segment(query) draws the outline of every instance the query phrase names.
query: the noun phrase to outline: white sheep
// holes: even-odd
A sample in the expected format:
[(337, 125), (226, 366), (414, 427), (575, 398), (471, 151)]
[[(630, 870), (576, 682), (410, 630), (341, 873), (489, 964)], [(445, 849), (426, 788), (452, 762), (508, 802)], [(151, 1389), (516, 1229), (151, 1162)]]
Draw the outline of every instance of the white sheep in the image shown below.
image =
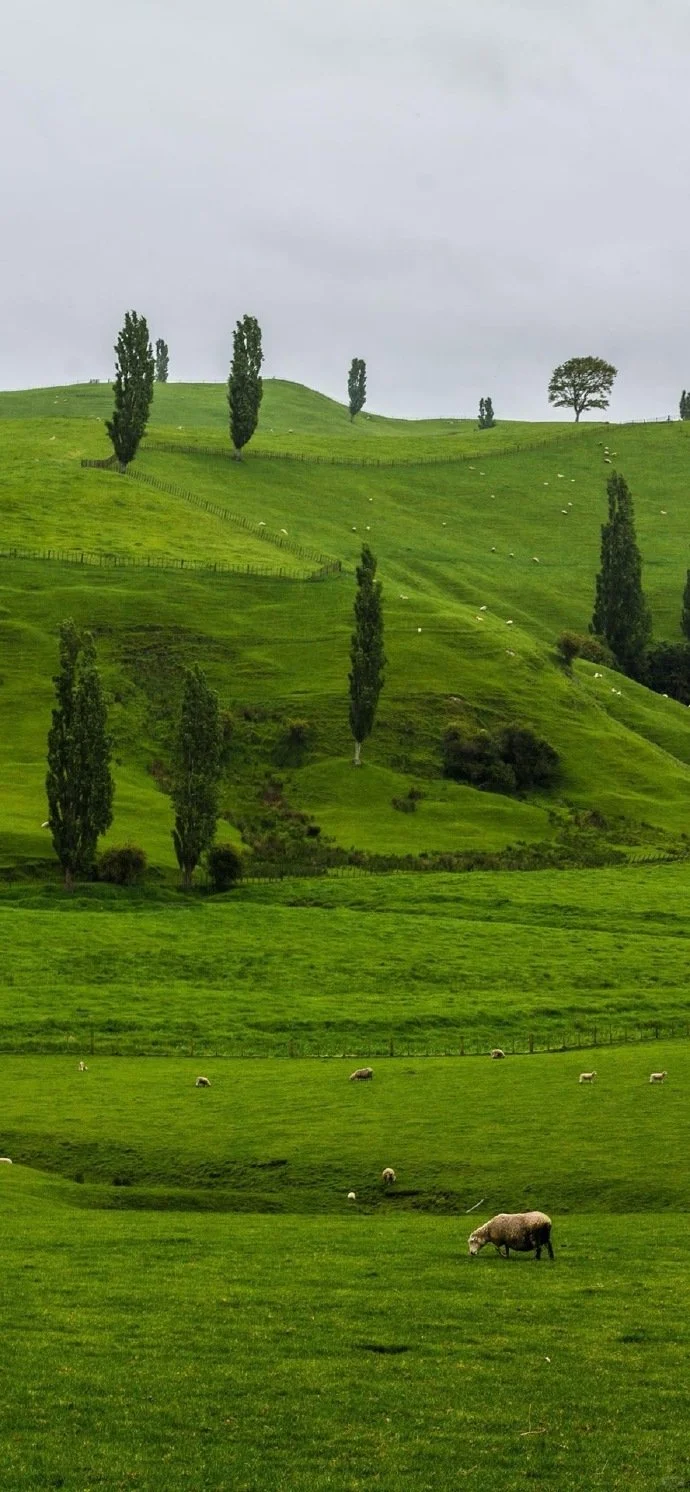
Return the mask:
[(594, 1071), (580, 1073), (579, 1080), (579, 1084), (593, 1082), (597, 1077), (597, 1072), (593, 1070)]
[(210, 1081), (207, 1077), (203, 1076), (198, 1076), (196, 1079), (195, 1086), (201, 1088), (207, 1088), (211, 1086)]
[(497, 1048), (496, 1049), (492, 1049), (490, 1054), (491, 1058), (495, 1060), (500, 1059), (504, 1059), (506, 1054), (504, 1050)]
[(347, 1200), (352, 1201), (356, 1200), (356, 1193), (353, 1191), (349, 1191), (348, 1193)]
[(537, 557), (533, 557), (533, 562), (536, 563), (540, 563), (539, 558)]
[(649, 1080), (651, 1084), (658, 1083), (663, 1083), (666, 1079), (668, 1075), (665, 1070), (660, 1072), (651, 1072)]
[(357, 1069), (350, 1074), (349, 1081), (363, 1081), (373, 1079), (373, 1069), (370, 1067), (363, 1067)]
[(500, 1254), (507, 1259), (511, 1248), (518, 1252), (536, 1251), (536, 1259), (540, 1260), (542, 1248), (546, 1246), (550, 1259), (555, 1258), (550, 1239), (552, 1223), (548, 1215), (538, 1210), (515, 1214), (499, 1214), (469, 1234), (468, 1242), (470, 1255), (474, 1257), (487, 1243), (492, 1243)]
[(78, 1070), (81, 1072), (89, 1071), (87, 1065), (83, 1060), (78, 1063)]
[(382, 1172), (381, 1178), (385, 1186), (386, 1185), (393, 1185), (396, 1181), (396, 1174), (393, 1168), (387, 1166)]
[(12, 1165), (13, 1163), (11, 1159), (7, 1157), (0, 1157), (0, 1164)]

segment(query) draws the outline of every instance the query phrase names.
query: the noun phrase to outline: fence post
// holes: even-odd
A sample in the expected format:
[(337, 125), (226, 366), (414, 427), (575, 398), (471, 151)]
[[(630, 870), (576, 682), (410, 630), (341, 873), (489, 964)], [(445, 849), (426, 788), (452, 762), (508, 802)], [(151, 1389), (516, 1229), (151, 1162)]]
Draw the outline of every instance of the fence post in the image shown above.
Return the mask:
[(530, 1032), (528, 1045), (529, 1047), (529, 1053), (533, 1055), (534, 1049), (534, 1035)]

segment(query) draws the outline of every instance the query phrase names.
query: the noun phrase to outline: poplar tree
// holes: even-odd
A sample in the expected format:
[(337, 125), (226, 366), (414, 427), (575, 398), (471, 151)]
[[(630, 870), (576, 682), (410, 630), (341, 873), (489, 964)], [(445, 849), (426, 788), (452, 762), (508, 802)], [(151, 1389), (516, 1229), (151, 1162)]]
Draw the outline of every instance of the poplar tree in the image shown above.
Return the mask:
[(175, 824), (172, 837), (184, 889), (189, 888), (193, 873), (202, 855), (211, 845), (215, 836), (219, 807), (219, 789), (223, 758), (223, 740), (218, 697), (209, 687), (203, 671), (197, 665), (185, 671), (184, 684), (173, 754), (173, 781), (171, 797), (175, 813)]
[(155, 371), (156, 381), (162, 383), (167, 383), (168, 379), (169, 365), (169, 352), (168, 345), (163, 339), (159, 338), (156, 342), (155, 347)]
[(382, 586), (375, 580), (377, 561), (367, 544), (362, 547), (361, 561), (356, 570), (357, 588), (354, 606), (355, 629), (352, 635), (350, 652), (351, 670), (349, 677), (350, 702), (349, 713), (350, 726), (354, 741), (354, 765), (361, 765), (361, 746), (373, 728), (380, 693), (383, 686), (386, 660), (383, 645)]
[(480, 399), (478, 424), (480, 429), (494, 428), (495, 423), (495, 419), (492, 401), (490, 397)]
[(261, 329), (256, 318), (246, 315), (237, 322), (233, 337), (233, 355), (227, 393), (229, 407), (230, 431), (236, 459), (241, 459), (241, 452), (256, 430), (263, 393), (263, 382), (260, 371), (263, 360)]
[(686, 574), (686, 583), (683, 593), (681, 619), (681, 629), (686, 639), (690, 642), (690, 569)]
[(350, 418), (352, 422), (355, 417), (362, 409), (366, 401), (366, 365), (363, 359), (353, 358), (348, 377), (348, 394)]
[(153, 395), (155, 365), (146, 320), (133, 311), (126, 313), (124, 324), (115, 347), (117, 361), (114, 387), (115, 405), (112, 419), (105, 422), (121, 472), (133, 460), (145, 431)]
[(642, 677), (645, 651), (651, 636), (651, 616), (642, 588), (640, 554), (636, 540), (632, 498), (627, 484), (622, 476), (614, 472), (607, 481), (608, 507), (608, 521), (602, 526), (600, 571), (597, 576), (595, 602), (591, 630), (605, 639), (621, 668), (632, 677)]
[(679, 403), (680, 420), (686, 420), (690, 419), (690, 394), (685, 390), (683, 389)]
[(112, 821), (113, 781), (110, 769), (111, 741), (107, 731), (107, 716), (92, 636), (88, 633), (81, 634), (71, 619), (60, 626), (59, 671), (55, 678), (56, 701), (48, 737), (48, 761), (46, 781), (50, 826), (54, 849), (64, 872), (66, 888), (70, 890), (75, 876), (91, 874), (95, 860), (98, 837), (108, 829)]

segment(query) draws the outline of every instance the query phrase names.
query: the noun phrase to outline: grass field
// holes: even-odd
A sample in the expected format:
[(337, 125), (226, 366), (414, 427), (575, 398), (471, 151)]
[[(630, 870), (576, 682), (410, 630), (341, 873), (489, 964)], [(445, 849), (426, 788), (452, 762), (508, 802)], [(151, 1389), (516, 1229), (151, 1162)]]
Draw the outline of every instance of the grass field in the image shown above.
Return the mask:
[(67, 900), (60, 891), (23, 890), (0, 897), (0, 944), (6, 959), (4, 989), (0, 990), (0, 1047), (5, 1050), (67, 1050), (88, 1046), (93, 1025), (99, 1052), (188, 1052), (193, 1040), (198, 1056), (242, 1051), (284, 1055), (288, 1052), (387, 1054), (392, 1037), (399, 1051), (475, 1049), (550, 1041), (591, 1041), (595, 1025), (603, 1042), (610, 1030), (686, 1027), (690, 950), (686, 922), (688, 868), (672, 866), (565, 873), (373, 876), (343, 881), (287, 881), (244, 887), (223, 898), (182, 902), (172, 894), (134, 897), (93, 887)]
[[(16, 1165), (2, 1170), (4, 1343), (13, 1367), (3, 1384), (3, 1474), (15, 1492), (42, 1487), (179, 1489), (415, 1488), (552, 1485), (567, 1489), (684, 1486), (690, 1469), (683, 1369), (688, 1347), (687, 1188), (677, 1153), (690, 1061), (687, 1045), (602, 1054), (598, 1086), (581, 1088), (575, 1055), (484, 1062), (379, 1063), (372, 1085), (348, 1085), (344, 1063), (216, 1063), (210, 1091), (193, 1087), (193, 1063), (96, 1059), (82, 1075), (67, 1059), (2, 1059), (3, 1092), (10, 1097), (3, 1136), (16, 1155), (81, 1178), (81, 1185)], [(481, 1217), (506, 1205), (547, 1204), (554, 1218), (555, 1263), (467, 1256), (468, 1209), (482, 1196)], [(392, 1193), (381, 1193), (380, 1164), (395, 1164), (399, 1178)], [(647, 1068), (664, 1063), (671, 1073), (665, 1088), (650, 1088)]]

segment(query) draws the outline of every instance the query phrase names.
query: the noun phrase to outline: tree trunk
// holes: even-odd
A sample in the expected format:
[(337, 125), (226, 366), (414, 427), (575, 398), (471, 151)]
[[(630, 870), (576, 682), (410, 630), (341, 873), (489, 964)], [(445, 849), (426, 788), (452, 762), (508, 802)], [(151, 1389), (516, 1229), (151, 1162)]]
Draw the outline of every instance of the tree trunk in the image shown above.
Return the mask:
[(355, 741), (354, 746), (354, 756), (353, 763), (356, 767), (361, 765), (361, 751), (362, 743), (358, 741)]
[(575, 411), (575, 423), (579, 422), (580, 418), (580, 414), (581, 412), (580, 410), (576, 408)]
[(232, 459), (236, 461), (242, 461), (242, 453), (241, 448), (233, 447)]
[(70, 895), (73, 891), (73, 877), (71, 869), (69, 867), (65, 867), (64, 872), (64, 883), (65, 891)]

